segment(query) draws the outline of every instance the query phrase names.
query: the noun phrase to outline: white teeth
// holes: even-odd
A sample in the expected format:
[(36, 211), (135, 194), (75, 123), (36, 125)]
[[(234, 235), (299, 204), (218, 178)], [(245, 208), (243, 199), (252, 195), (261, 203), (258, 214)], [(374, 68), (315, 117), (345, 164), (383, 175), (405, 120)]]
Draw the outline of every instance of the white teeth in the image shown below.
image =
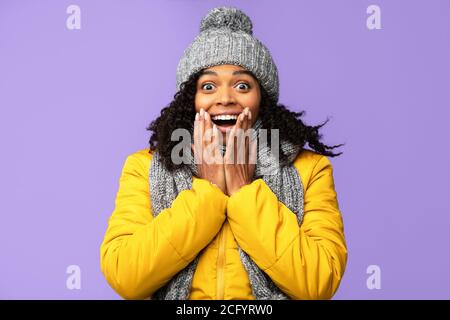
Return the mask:
[(213, 115), (212, 120), (237, 120), (238, 116), (236, 115), (216, 115), (218, 116), (214, 116)]

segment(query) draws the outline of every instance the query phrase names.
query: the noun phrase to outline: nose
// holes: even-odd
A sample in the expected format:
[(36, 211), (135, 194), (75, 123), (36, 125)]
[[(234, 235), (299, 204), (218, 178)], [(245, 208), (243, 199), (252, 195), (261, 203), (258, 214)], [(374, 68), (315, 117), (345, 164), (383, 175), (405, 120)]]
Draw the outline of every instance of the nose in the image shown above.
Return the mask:
[(225, 106), (229, 104), (234, 104), (235, 102), (235, 98), (232, 91), (228, 88), (222, 88), (219, 92), (218, 100), (219, 104), (225, 105)]

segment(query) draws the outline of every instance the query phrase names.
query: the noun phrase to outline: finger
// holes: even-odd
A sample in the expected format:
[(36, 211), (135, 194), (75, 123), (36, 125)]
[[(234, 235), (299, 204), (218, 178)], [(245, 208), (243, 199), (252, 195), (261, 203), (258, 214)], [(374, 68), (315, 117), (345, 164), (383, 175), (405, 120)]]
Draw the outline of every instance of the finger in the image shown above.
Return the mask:
[(235, 142), (235, 146), (234, 151), (235, 149), (236, 153), (235, 159), (237, 164), (244, 164), (246, 159), (245, 151), (245, 135), (246, 115), (246, 109), (240, 114), (239, 119), (237, 126), (236, 137)]
[(199, 163), (197, 161), (197, 157), (198, 157), (195, 144), (191, 144), (191, 147), (192, 153), (194, 157), (194, 162), (195, 164)]
[(220, 140), (219, 130), (218, 130), (216, 125), (214, 123), (213, 126), (213, 138), (212, 142), (214, 146), (214, 154), (213, 154), (215, 161), (216, 164), (220, 164), (222, 163), (221, 158), (222, 160), (222, 156), (219, 148)]
[(249, 147), (250, 137), (251, 131), (249, 131), (250, 125), (249, 115), (249, 111), (247, 108), (247, 112), (245, 122), (245, 163), (248, 164), (249, 164), (250, 155), (250, 151)]
[(215, 163), (217, 163), (216, 159), (217, 157), (217, 148), (216, 143), (217, 145), (216, 138), (216, 132), (217, 128), (215, 124), (213, 124), (212, 129), (212, 136), (211, 143), (213, 147), (213, 153), (212, 155), (215, 160), (214, 164)]
[(206, 110), (204, 113), (204, 142), (203, 142), (205, 147), (204, 149), (205, 153), (204, 156), (208, 161), (209, 165), (215, 162), (214, 150), (215, 146), (213, 144), (212, 146), (213, 136), (212, 123), (211, 118), (208, 112)]
[(253, 180), (255, 173), (257, 158), (257, 144), (256, 140), (251, 140), (250, 143), (250, 152), (249, 157), (248, 172), (251, 180), (253, 181)]
[(203, 143), (204, 132), (204, 128), (205, 124), (204, 123), (205, 117), (205, 113), (203, 107), (200, 111), (199, 120), (199, 133), (201, 138)]
[(244, 112), (243, 113), (241, 122), (240, 127), (241, 125), (241, 130), (239, 130), (237, 140), (238, 140), (237, 144), (238, 154), (238, 163), (240, 164), (244, 164), (248, 163), (248, 141), (247, 137), (248, 131), (247, 133), (248, 127), (248, 108), (245, 108)]
[(225, 159), (224, 159), (226, 164), (233, 164), (234, 162), (234, 153), (235, 155), (234, 146), (234, 141), (236, 129), (237, 122), (236, 125), (227, 133), (226, 150), (225, 155)]
[(245, 141), (246, 153), (246, 163), (249, 164), (251, 160), (251, 154), (252, 152), (250, 144), (254, 134), (252, 125), (251, 120), (251, 112), (249, 108), (246, 108), (246, 115), (245, 127), (246, 137)]
[(210, 116), (208, 112), (206, 110), (204, 113), (205, 122), (204, 120), (205, 139), (207, 144), (209, 144), (211, 141), (213, 137), (212, 130), (212, 121)]
[[(216, 143), (217, 149), (216, 149), (218, 154), (222, 159), (223, 157), (223, 156), (221, 152), (221, 147), (222, 147), (224, 143), (224, 139), (226, 139), (226, 137), (224, 138), (221, 132), (218, 128), (216, 124), (213, 123), (213, 135), (215, 143)], [(225, 141), (226, 143), (226, 140)]]
[(257, 139), (251, 139), (249, 143), (249, 150), (250, 148), (249, 155), (249, 164), (256, 164), (257, 158)]
[(200, 156), (199, 150), (200, 152), (201, 143), (199, 129), (199, 113), (196, 113), (196, 115), (194, 123), (194, 144), (193, 148), (194, 154), (194, 158), (197, 164), (200, 163), (200, 159), (202, 159), (198, 157)]
[(252, 114), (250, 110), (248, 112), (248, 125), (251, 131), (250, 133), (249, 144), (249, 159), (248, 163), (249, 165), (249, 172), (252, 179), (253, 180), (254, 175), (256, 167), (257, 157), (257, 140), (256, 136), (253, 140), (253, 129), (254, 131), (252, 124)]
[(194, 143), (195, 145), (198, 140), (198, 133), (199, 117), (199, 113), (196, 113), (194, 123)]
[(202, 163), (203, 161), (203, 151), (205, 150), (204, 141), (204, 109), (202, 108), (200, 109), (199, 118), (199, 125), (198, 129), (199, 133), (199, 151), (200, 151), (199, 155), (201, 159)]
[(241, 164), (246, 164), (247, 162), (247, 150), (246, 139), (248, 116), (248, 108), (245, 108), (243, 112), (243, 116), (241, 122), (241, 129), (238, 133), (237, 141), (238, 157), (238, 163)]

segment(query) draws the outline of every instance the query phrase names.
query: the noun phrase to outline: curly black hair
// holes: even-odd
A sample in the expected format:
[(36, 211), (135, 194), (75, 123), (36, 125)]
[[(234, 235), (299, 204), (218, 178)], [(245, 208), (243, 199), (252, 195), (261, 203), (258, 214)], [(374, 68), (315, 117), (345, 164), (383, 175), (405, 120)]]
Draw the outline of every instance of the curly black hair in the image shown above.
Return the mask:
[[(171, 154), (173, 147), (179, 143), (179, 141), (171, 141), (172, 132), (176, 129), (183, 128), (190, 131), (196, 113), (195, 108), (195, 99), (197, 82), (202, 72), (202, 69), (190, 76), (188, 80), (181, 84), (180, 89), (174, 96), (173, 100), (169, 105), (162, 109), (159, 117), (153, 121), (146, 129), (153, 132), (149, 140), (150, 149), (149, 153), (158, 150), (164, 164), (169, 171), (173, 171), (179, 166), (183, 166), (184, 164), (175, 165), (171, 160)], [(306, 126), (300, 118), (305, 114), (305, 111), (297, 112), (293, 112), (289, 110), (283, 105), (277, 103), (271, 99), (264, 88), (260, 85), (261, 93), (260, 111), (259, 114), (262, 124), (262, 128), (269, 129), (279, 129), (279, 141), (286, 140), (299, 147), (301, 152), (304, 148), (306, 141), (313, 150), (322, 155), (333, 157), (340, 156), (342, 152), (335, 154), (329, 150), (345, 145), (341, 144), (332, 146), (327, 146), (320, 142), (322, 136), (318, 130), (327, 123), (329, 119), (317, 126)], [(287, 158), (280, 148), (280, 160), (283, 161)], [(268, 142), (270, 143), (270, 130), (267, 131)]]

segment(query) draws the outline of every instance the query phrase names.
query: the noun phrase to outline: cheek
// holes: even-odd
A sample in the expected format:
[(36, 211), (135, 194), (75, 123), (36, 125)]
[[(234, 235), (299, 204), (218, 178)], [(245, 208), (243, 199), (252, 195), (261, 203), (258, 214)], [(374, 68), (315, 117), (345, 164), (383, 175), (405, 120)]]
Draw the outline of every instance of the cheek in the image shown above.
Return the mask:
[(249, 108), (251, 112), (253, 117), (251, 118), (255, 119), (259, 113), (260, 98), (258, 94), (256, 93), (254, 94), (244, 96), (242, 100), (241, 99), (241, 104), (243, 107), (247, 107)]
[(196, 112), (199, 112), (201, 108), (206, 109), (211, 105), (212, 101), (211, 102), (211, 97), (209, 96), (198, 94), (196, 94), (195, 99), (195, 108)]

